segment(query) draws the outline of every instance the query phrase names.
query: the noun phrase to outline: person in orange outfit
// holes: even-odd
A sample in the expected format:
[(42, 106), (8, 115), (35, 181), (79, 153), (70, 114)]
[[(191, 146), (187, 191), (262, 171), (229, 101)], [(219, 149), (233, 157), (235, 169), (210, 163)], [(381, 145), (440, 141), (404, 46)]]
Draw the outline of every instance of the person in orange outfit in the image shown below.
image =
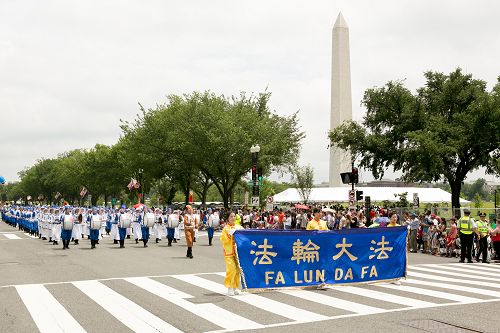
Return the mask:
[(199, 228), (198, 227), (198, 221), (195, 216), (194, 213), (192, 206), (188, 205), (186, 207), (186, 213), (184, 216), (184, 230), (186, 239), (187, 247), (188, 247), (186, 257), (191, 258), (192, 260), (193, 257), (192, 252), (193, 242), (195, 234), (194, 230)]
[(326, 222), (327, 221), (321, 220), (321, 212), (319, 208), (314, 208), (313, 212), (314, 216), (312, 220), (307, 223), (306, 230), (328, 230), (328, 228)]
[(235, 224), (235, 220), (236, 218), (235, 213), (231, 212), (229, 216), (226, 224), (222, 231), (220, 238), (221, 243), (223, 248), (225, 264), (226, 264), (226, 276), (224, 280), (224, 284), (228, 289), (228, 295), (233, 296), (239, 293), (238, 289), (240, 280), (240, 271), (236, 256), (235, 244), (233, 235), (235, 231), (243, 228), (240, 226)]

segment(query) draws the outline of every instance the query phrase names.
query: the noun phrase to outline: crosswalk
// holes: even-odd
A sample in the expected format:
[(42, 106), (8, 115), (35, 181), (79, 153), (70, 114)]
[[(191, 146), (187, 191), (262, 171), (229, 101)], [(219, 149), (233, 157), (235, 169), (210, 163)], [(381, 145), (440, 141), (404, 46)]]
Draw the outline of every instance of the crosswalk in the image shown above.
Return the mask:
[(18, 240), (34, 238), (38, 238), (38, 237), (27, 234), (29, 233), (15, 232), (0, 232), (0, 241), (5, 240)]
[[(409, 266), (408, 278), (397, 285), (388, 283), (348, 286), (333, 286), (317, 290), (285, 290), (250, 293), (229, 297), (223, 284), (224, 272), (117, 278), (56, 283), (6, 286), (0, 289), (11, 288), (15, 290), (20, 309), (10, 309), (42, 332), (94, 332), (96, 327), (107, 327), (108, 331), (157, 332), (225, 332), (272, 327), (399, 311), (455, 305), (500, 301), (500, 264), (430, 264)], [(84, 304), (91, 310), (82, 311)]]

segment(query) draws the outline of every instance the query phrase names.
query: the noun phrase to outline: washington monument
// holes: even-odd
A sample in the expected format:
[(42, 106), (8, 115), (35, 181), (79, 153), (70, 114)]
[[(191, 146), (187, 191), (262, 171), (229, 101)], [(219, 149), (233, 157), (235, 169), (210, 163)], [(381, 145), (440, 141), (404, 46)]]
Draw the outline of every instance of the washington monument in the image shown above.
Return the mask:
[[(350, 62), (349, 39), (349, 29), (341, 13), (339, 14), (333, 28), (332, 37), (332, 65), (331, 88), (331, 111), (330, 128), (333, 129), (347, 120), (352, 120), (352, 104), (351, 85)], [(350, 172), (351, 168), (351, 157), (349, 152), (340, 149), (334, 146), (330, 146), (329, 186), (333, 187), (342, 186), (340, 175), (341, 172)]]

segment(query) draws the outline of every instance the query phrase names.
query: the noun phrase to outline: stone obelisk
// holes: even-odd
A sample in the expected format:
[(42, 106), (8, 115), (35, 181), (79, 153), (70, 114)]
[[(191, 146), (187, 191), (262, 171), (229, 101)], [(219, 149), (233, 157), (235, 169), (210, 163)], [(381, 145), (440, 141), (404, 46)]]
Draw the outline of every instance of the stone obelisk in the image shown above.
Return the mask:
[[(332, 37), (332, 65), (331, 88), (331, 111), (330, 128), (333, 129), (347, 120), (352, 120), (352, 104), (351, 85), (350, 62), (349, 39), (349, 29), (341, 13), (339, 14), (333, 28)], [(351, 172), (351, 156), (349, 152), (342, 150), (334, 145), (331, 145), (330, 150), (329, 185), (332, 187), (342, 186), (340, 172)]]

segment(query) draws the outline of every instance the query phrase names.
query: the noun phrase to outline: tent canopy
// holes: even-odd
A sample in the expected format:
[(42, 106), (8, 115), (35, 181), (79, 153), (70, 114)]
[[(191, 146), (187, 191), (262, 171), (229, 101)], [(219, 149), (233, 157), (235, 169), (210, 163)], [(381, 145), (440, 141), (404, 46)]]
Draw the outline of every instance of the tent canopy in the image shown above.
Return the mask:
[[(439, 188), (398, 187), (359, 187), (355, 190), (363, 191), (363, 197), (370, 196), (372, 202), (376, 202), (389, 201), (394, 202), (399, 201), (399, 194), (407, 192), (407, 201), (412, 202), (414, 193), (417, 193), (420, 203), (428, 203), (451, 202), (451, 194)], [(312, 188), (308, 202), (348, 202), (348, 193), (351, 187), (326, 187), (324, 188)], [(293, 202), (301, 202), (302, 200), (296, 188), (290, 188), (273, 196), (274, 202), (278, 203)], [(471, 202), (464, 199), (460, 199), (460, 204), (467, 204)]]

